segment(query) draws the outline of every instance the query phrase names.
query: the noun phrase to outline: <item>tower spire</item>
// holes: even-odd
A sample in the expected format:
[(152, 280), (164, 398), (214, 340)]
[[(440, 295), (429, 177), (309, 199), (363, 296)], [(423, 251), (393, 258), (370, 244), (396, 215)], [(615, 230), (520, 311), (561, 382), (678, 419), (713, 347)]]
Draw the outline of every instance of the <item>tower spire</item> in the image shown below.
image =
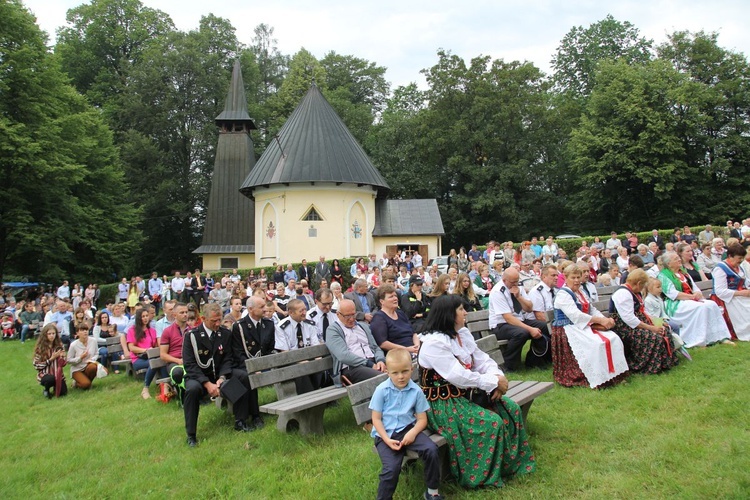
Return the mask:
[(247, 130), (256, 129), (255, 123), (249, 115), (247, 109), (247, 102), (241, 70), (240, 62), (237, 58), (234, 63), (231, 82), (225, 103), (224, 111), (215, 118), (216, 124), (224, 129), (233, 130), (235, 124), (246, 124)]

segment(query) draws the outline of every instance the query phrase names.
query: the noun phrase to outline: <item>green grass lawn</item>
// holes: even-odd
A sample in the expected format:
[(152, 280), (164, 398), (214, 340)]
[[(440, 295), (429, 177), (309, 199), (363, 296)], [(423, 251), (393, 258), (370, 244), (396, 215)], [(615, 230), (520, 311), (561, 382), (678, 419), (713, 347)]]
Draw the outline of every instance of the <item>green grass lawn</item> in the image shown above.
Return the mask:
[[(374, 498), (380, 464), (369, 437), (356, 425), (347, 400), (326, 412), (326, 436), (310, 437), (276, 432), (272, 416), (263, 430), (248, 434), (235, 433), (232, 418), (212, 406), (202, 406), (198, 430), (199, 448), (186, 448), (183, 415), (175, 403), (166, 405), (140, 399), (140, 383), (120, 374), (97, 381), (88, 393), (73, 390), (65, 399), (45, 400), (31, 364), (32, 343), (6, 342), (0, 344), (1, 369), (0, 392), (4, 398), (0, 430), (3, 440), (0, 498), (130, 498), (137, 497), (222, 498), (338, 498), (361, 499)], [(692, 350), (694, 363), (683, 361), (669, 373), (658, 376), (632, 376), (627, 383), (605, 391), (557, 388), (535, 400), (526, 426), (538, 461), (538, 473), (508, 482), (503, 490), (466, 491), (447, 481), (441, 489), (450, 498), (750, 498), (750, 390), (750, 344), (723, 346)], [(396, 498), (418, 498), (425, 491), (419, 464), (402, 474)], [(516, 373), (513, 379), (552, 380), (551, 369)], [(263, 391), (260, 399), (274, 398), (273, 391)]]

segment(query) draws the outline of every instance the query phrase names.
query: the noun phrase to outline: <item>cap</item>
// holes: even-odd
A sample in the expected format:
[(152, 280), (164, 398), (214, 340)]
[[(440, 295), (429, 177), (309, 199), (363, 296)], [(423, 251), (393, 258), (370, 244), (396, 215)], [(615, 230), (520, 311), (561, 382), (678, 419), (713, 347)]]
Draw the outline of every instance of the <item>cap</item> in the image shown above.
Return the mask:
[(423, 282), (422, 278), (418, 275), (414, 274), (416, 275), (412, 275), (409, 280), (409, 285), (418, 284), (420, 285), (424, 283)]

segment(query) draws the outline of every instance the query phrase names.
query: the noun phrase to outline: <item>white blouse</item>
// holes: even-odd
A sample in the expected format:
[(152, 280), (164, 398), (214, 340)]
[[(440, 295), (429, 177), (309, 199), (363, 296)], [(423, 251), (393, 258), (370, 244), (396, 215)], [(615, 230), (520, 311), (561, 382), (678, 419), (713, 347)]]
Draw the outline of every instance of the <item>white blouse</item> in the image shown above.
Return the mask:
[[(715, 293), (720, 299), (726, 303), (731, 302), (734, 297), (735, 290), (733, 290), (728, 287), (727, 276), (726, 272), (719, 266), (716, 266), (712, 272), (713, 284)], [(740, 266), (738, 275), (741, 277), (743, 285), (746, 279), (744, 271)]]
[[(447, 381), (459, 388), (472, 388), (477, 387), (491, 393), (498, 385), (497, 375), (504, 375), (495, 361), (477, 347), (476, 343), (468, 328), (463, 327), (458, 332), (462, 345), (444, 333), (432, 333), (420, 335), (421, 345), (418, 358), (419, 365), (424, 368), (435, 370)], [(466, 364), (472, 364), (471, 369), (464, 368)]]
[(623, 289), (619, 289), (613, 294), (611, 299), (614, 303), (616, 309), (623, 322), (631, 328), (636, 328), (641, 322), (636, 316), (634, 310), (634, 299), (631, 293), (627, 290)]
[(590, 314), (587, 314), (580, 310), (579, 310), (570, 294), (566, 291), (561, 290), (556, 293), (554, 307), (556, 309), (560, 309), (563, 313), (573, 324), (575, 326), (582, 329), (587, 327), (593, 316), (594, 317), (600, 317), (604, 316), (596, 309), (593, 304), (589, 303), (589, 308)]

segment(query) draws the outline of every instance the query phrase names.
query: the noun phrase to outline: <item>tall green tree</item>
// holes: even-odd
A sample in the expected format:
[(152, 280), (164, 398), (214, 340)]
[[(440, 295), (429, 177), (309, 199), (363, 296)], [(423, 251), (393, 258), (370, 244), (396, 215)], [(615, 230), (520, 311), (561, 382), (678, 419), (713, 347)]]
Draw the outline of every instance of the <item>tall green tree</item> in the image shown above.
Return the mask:
[[(251, 108), (251, 116), (255, 119), (261, 144), (256, 144), (256, 150), (259, 145), (262, 151), (270, 140), (269, 134), (271, 118), (273, 113), (271, 106), (272, 99), (281, 87), (288, 69), (290, 57), (279, 52), (278, 42), (274, 35), (274, 28), (262, 22), (254, 30), (254, 36), (249, 49), (253, 56), (257, 70), (257, 91), (251, 94), (257, 96), (257, 106)], [(246, 83), (253, 81), (246, 72), (245, 65), (243, 63), (243, 75)]]
[(36, 25), (33, 16), (16, 0), (0, 3), (0, 152), (0, 170), (4, 192), (0, 199), (0, 277), (6, 273), (50, 280), (71, 279), (98, 279), (132, 269), (133, 256), (142, 238), (134, 223), (139, 213), (126, 201), (121, 167), (111, 132), (100, 116), (70, 84), (60, 68), (57, 59), (46, 51), (46, 37)]
[(317, 85), (324, 94), (327, 90), (325, 70), (319, 61), (306, 48), (302, 48), (293, 55), (290, 61), (288, 72), (279, 90), (271, 99), (270, 103), (272, 110), (269, 132), (271, 138), (276, 134), (288, 117), (298, 105), (313, 83)]
[(674, 224), (674, 220), (689, 220), (710, 202), (710, 193), (706, 187), (707, 175), (689, 159), (688, 138), (696, 136), (702, 118), (699, 107), (701, 88), (665, 61), (656, 60), (643, 65), (633, 66), (624, 61), (602, 63), (596, 77), (596, 82), (578, 128), (573, 131), (570, 147), (577, 190), (573, 203), (580, 218), (590, 224), (602, 224), (608, 228), (633, 228), (642, 230), (649, 227)]
[(62, 64), (77, 89), (86, 95), (93, 104), (102, 107), (112, 103), (115, 97), (123, 92), (131, 68), (140, 62), (142, 54), (155, 39), (174, 30), (173, 22), (166, 13), (147, 7), (139, 0), (93, 0), (88, 4), (83, 4), (67, 11), (67, 26), (60, 28), (56, 50), (62, 59)]

